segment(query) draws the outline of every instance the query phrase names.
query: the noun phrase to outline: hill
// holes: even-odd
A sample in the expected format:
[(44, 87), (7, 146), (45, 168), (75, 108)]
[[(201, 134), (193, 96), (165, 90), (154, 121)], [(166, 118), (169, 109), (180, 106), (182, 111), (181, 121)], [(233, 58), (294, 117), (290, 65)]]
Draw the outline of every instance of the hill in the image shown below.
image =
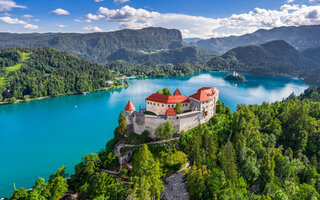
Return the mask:
[(0, 55), (0, 71), (2, 72), (0, 75), (1, 82), (0, 87), (0, 102), (4, 101), (6, 102), (13, 103), (18, 99), (39, 98), (49, 96), (57, 96), (78, 93), (85, 91), (92, 91), (111, 86), (118, 86), (122, 84), (121, 81), (114, 79), (114, 75), (110, 72), (106, 66), (89, 62), (64, 52), (50, 48), (33, 49), (21, 48), (11, 49), (1, 50)]
[(221, 52), (225, 52), (229, 50), (238, 46), (249, 45), (257, 45), (274, 40), (283, 40), (289, 43), (299, 50), (304, 50), (320, 46), (320, 25), (313, 25), (311, 26), (303, 26), (297, 27), (293, 26), (289, 27), (280, 27), (274, 28), (269, 30), (261, 29), (251, 34), (247, 34), (240, 36), (234, 36), (219, 38), (213, 38), (205, 40), (201, 40), (192, 44), (201, 48), (214, 51)]
[(304, 78), (310, 74), (314, 70), (319, 69), (319, 63), (316, 62), (308, 58), (286, 42), (284, 41), (278, 40), (265, 43), (259, 46), (255, 45), (243, 46), (238, 47), (231, 50), (219, 57), (214, 58), (209, 61), (208, 64), (211, 69), (218, 70), (233, 70), (258, 74), (277, 75), (287, 75)]
[(118, 60), (124, 60), (128, 62), (135, 63), (155, 62), (156, 63), (170, 63), (174, 64), (185, 63), (207, 62), (208, 60), (217, 55), (217, 53), (210, 51), (204, 50), (197, 47), (183, 47), (181, 48), (155, 51), (153, 52), (135, 51), (127, 49), (121, 49), (110, 55), (108, 59), (110, 62)]
[(114, 60), (110, 55), (114, 55), (117, 51), (121, 51), (121, 49), (126, 49), (130, 51), (139, 51), (150, 52), (162, 50), (181, 48), (187, 45), (182, 39), (182, 36), (180, 30), (160, 28), (143, 28), (145, 29), (135, 30), (126, 29), (112, 32), (94, 33), (83, 34), (77, 33), (46, 33), (42, 34), (38, 33), (22, 34), (0, 33), (0, 48), (5, 49), (3, 48), (19, 47), (34, 48), (49, 47), (61, 50), (77, 56), (86, 60), (101, 63), (106, 63), (110, 61), (109, 59)]
[(309, 58), (314, 60), (315, 61), (320, 63), (320, 45), (319, 47), (313, 48), (308, 49), (302, 52), (305, 56)]

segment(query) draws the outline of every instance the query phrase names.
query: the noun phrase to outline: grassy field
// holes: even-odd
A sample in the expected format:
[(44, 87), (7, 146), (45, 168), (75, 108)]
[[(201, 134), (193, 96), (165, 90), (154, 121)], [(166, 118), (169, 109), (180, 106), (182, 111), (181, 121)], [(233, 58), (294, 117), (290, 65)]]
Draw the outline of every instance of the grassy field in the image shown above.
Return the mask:
[(22, 56), (22, 58), (20, 62), (13, 66), (7, 67), (6, 70), (6, 74), (5, 76), (0, 78), (0, 86), (6, 85), (7, 82), (11, 76), (13, 76), (15, 71), (20, 69), (22, 64), (26, 62), (30, 57), (30, 53), (23, 53)]

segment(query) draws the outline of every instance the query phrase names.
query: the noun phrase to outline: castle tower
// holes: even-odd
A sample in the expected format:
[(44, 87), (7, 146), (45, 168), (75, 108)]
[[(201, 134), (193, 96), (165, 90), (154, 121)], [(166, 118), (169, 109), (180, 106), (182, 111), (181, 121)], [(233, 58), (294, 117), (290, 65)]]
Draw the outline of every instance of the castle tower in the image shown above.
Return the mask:
[(135, 110), (135, 108), (131, 101), (128, 101), (128, 102), (125, 108), (124, 108), (127, 121), (127, 131), (128, 133), (132, 133), (133, 129), (133, 113)]
[(180, 93), (179, 89), (176, 89), (173, 95), (176, 96), (177, 95), (181, 95), (181, 91)]

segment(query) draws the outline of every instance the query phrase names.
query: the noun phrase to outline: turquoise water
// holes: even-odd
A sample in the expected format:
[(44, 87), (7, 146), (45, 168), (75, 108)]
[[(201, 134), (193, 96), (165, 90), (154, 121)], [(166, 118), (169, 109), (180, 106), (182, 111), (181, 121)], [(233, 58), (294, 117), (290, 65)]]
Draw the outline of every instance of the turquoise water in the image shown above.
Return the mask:
[(0, 106), (0, 197), (8, 196), (13, 190), (13, 182), (17, 188), (23, 187), (30, 188), (39, 176), (46, 178), (62, 165), (68, 166), (68, 172), (72, 174), (75, 164), (79, 162), (83, 155), (97, 152), (105, 147), (106, 142), (113, 137), (113, 131), (116, 126), (119, 113), (130, 99), (138, 110), (139, 106), (144, 107), (144, 99), (150, 94), (160, 88), (167, 87), (173, 92), (178, 87), (183, 95), (192, 95), (199, 87), (215, 85), (220, 91), (220, 99), (234, 111), (237, 104), (243, 103), (248, 104), (259, 104), (265, 101), (273, 102), (287, 96), (294, 91), (298, 95), (309, 86), (298, 80), (288, 78), (259, 76), (246, 74), (247, 81), (236, 85), (225, 81), (222, 77), (227, 73), (221, 72), (215, 72), (185, 77), (160, 78), (137, 80), (130, 80), (130, 87), (110, 91), (105, 91), (93, 93), (86, 95), (75, 95), (48, 99), (13, 105)]

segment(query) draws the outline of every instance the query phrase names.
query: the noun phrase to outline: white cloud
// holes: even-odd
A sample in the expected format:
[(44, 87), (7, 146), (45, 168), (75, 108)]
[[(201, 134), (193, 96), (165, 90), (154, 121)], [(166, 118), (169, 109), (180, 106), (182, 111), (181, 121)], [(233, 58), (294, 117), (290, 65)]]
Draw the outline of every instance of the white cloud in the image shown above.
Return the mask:
[(59, 8), (56, 9), (50, 12), (50, 14), (59, 15), (69, 15), (70, 13), (66, 10)]
[(7, 16), (5, 17), (0, 17), (0, 21), (10, 24), (26, 24), (28, 23), (22, 20), (20, 20), (17, 18), (12, 18)]
[(122, 3), (129, 2), (129, 0), (114, 0), (114, 3)]
[(28, 14), (24, 14), (26, 15), (21, 16), (28, 19), (33, 18), (33, 16)]
[(95, 2), (103, 2), (105, 0), (95, 0)]
[(98, 20), (103, 18), (106, 16), (99, 14), (100, 15), (95, 15), (90, 13), (86, 15), (86, 19), (91, 20)]
[(60, 28), (65, 28), (67, 26), (60, 24), (56, 23), (56, 27), (57, 26)]
[(203, 38), (216, 37), (220, 37), (232, 35), (240, 35), (253, 32), (261, 28), (269, 29), (274, 27), (285, 26), (290, 26), (309, 25), (320, 24), (320, 6), (312, 5), (314, 6), (283, 4), (279, 10), (273, 10), (256, 8), (246, 13), (234, 14), (225, 18), (211, 18), (200, 16), (195, 16), (173, 13), (162, 13), (140, 9), (136, 9), (126, 5), (119, 9), (109, 9), (101, 6), (97, 11), (98, 15), (92, 15), (91, 18), (103, 18), (99, 15), (103, 15), (106, 20), (110, 22), (114, 22), (120, 24), (120, 28), (131, 28), (135, 29), (152, 26), (170, 28), (175, 28), (180, 29), (184, 37), (198, 37)]
[(16, 1), (10, 0), (0, 0), (0, 11), (9, 11), (13, 9), (14, 8), (27, 8), (26, 6), (20, 5), (18, 5), (14, 2)]
[(287, 3), (291, 3), (295, 1), (296, 0), (287, 0)]
[(8, 24), (15, 24), (24, 25), (24, 28), (27, 29), (36, 29), (40, 28), (36, 25), (30, 24), (29, 25), (26, 21), (20, 20), (17, 18), (12, 18), (7, 16), (5, 17), (0, 17), (0, 21), (4, 22)]
[(80, 18), (73, 20), (76, 22), (82, 23), (83, 22), (90, 23), (93, 21), (89, 19), (78, 19)]
[(28, 29), (33, 29), (34, 30), (39, 28), (39, 26), (30, 24), (27, 24), (23, 26), (25, 27), (23, 28)]
[(287, 11), (292, 10), (299, 10), (300, 6), (298, 5), (293, 5), (285, 4), (281, 6), (280, 9), (281, 10), (289, 10)]
[(84, 30), (95, 32), (101, 32), (105, 31), (97, 26), (92, 26), (90, 25), (88, 26), (83, 27), (83, 31)]

